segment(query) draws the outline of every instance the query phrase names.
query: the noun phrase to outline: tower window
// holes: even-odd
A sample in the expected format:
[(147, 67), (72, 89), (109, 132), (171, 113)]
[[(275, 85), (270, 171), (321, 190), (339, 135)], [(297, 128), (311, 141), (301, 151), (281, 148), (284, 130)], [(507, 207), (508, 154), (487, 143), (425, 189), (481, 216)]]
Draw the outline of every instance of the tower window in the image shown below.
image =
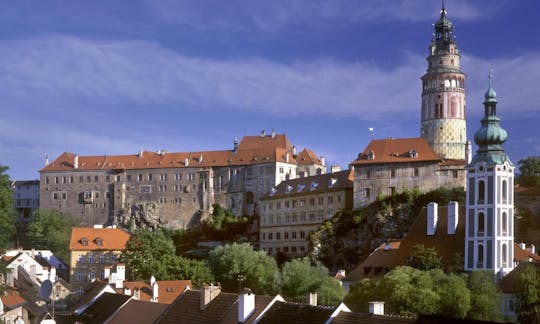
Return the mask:
[(505, 268), (506, 267), (508, 266), (508, 251), (507, 246), (506, 244), (502, 244), (501, 250), (501, 266)]
[(477, 268), (483, 268), (484, 250), (484, 248), (482, 244), (480, 244), (478, 245), (477, 264)]
[(484, 235), (485, 227), (485, 217), (483, 212), (479, 212), (477, 218), (477, 236), (482, 236)]
[(482, 180), (481, 179), (478, 183), (478, 204), (484, 204), (485, 200), (485, 182)]
[(508, 235), (508, 217), (506, 212), (503, 212), (502, 215), (501, 223), (502, 231), (502, 235), (504, 236)]
[(508, 181), (504, 180), (502, 182), (502, 203), (507, 203), (508, 197), (508, 187), (507, 182)]

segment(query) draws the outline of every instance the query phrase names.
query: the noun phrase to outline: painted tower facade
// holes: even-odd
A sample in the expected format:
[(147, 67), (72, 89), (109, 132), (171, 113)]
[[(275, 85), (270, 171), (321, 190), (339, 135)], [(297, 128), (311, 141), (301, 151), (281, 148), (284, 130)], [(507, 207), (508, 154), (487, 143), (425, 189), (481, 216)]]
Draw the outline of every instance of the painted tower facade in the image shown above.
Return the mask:
[(481, 127), (475, 134), (474, 139), (478, 147), (478, 151), (467, 168), (466, 226), (465, 245), (465, 263), (464, 267), (466, 271), (479, 270), (489, 270), (495, 272), (501, 277), (510, 272), (514, 267), (513, 259), (514, 243), (514, 210), (513, 206), (514, 192), (514, 166), (503, 149), (502, 144), (507, 140), (507, 133), (500, 125), (500, 120), (496, 115), (496, 94), (493, 90), (490, 82), (490, 87), (486, 93), (484, 102), (485, 114), (481, 122)]
[(421, 116), (421, 137), (425, 139), (439, 156), (444, 159), (453, 159), (466, 160), (466, 132), (465, 109), (466, 105), (464, 84), (466, 76), (460, 69), (460, 54), (453, 33), (453, 23), (447, 19), (447, 13), (443, 5), (440, 18), (434, 25), (434, 34), (429, 48), (430, 52), (427, 60), (428, 64), (427, 73), (421, 78), (423, 86)]

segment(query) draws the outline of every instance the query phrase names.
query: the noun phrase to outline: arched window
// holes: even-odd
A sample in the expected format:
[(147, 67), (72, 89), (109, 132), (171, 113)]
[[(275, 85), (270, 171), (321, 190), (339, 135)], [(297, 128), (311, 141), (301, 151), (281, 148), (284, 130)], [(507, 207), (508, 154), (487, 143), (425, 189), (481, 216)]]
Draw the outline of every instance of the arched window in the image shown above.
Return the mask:
[(477, 268), (483, 268), (484, 250), (483, 246), (484, 245), (480, 244), (478, 246), (478, 252), (477, 257), (478, 255), (477, 262)]
[(477, 218), (477, 236), (482, 236), (484, 235), (485, 227), (485, 217), (483, 212), (479, 212)]
[(481, 179), (478, 183), (478, 204), (484, 204), (485, 200), (485, 182), (482, 180)]
[(508, 252), (507, 245), (504, 243), (503, 242), (501, 249), (501, 266), (505, 268), (506, 267), (508, 266)]
[(502, 203), (507, 203), (508, 195), (508, 187), (507, 182), (508, 181), (504, 180), (502, 182)]
[(508, 220), (507, 213), (503, 211), (501, 223), (502, 229), (502, 235), (508, 235)]

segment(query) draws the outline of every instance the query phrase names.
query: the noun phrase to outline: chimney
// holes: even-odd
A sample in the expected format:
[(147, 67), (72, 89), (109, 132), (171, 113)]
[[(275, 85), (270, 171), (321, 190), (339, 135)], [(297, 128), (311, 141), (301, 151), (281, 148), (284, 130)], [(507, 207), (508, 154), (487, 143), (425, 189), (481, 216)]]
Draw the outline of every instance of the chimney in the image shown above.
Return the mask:
[(317, 306), (317, 292), (309, 292), (307, 296), (307, 304), (308, 304), (312, 306)]
[(522, 250), (526, 250), (526, 244), (522, 242), (522, 243), (517, 244), (519, 245), (519, 246)]
[(320, 158), (322, 166), (326, 166), (325, 161), (325, 159), (322, 155), (321, 158)]
[(448, 235), (453, 235), (455, 234), (458, 223), (459, 215), (459, 207), (458, 202), (454, 201), (450, 201), (448, 204), (448, 209), (447, 211), (448, 215), (447, 220), (448, 218), (448, 223), (447, 227), (448, 231)]
[(266, 135), (266, 134), (265, 130), (262, 130), (260, 134), (260, 137), (265, 137)]
[(105, 266), (103, 270), (103, 277), (108, 280), (107, 278), (110, 276), (111, 272), (111, 268), (109, 266)]
[(293, 145), (292, 148), (293, 152), (293, 156), (296, 156), (297, 154), (297, 150), (295, 145)]
[(233, 144), (233, 153), (235, 153), (236, 154), (238, 150), (238, 138), (235, 137)]
[(286, 163), (289, 163), (289, 152), (287, 152), (285, 157)]
[(141, 158), (142, 158), (144, 153), (143, 154), (143, 150), (140, 150), (138, 153), (138, 157)]
[(239, 306), (238, 315), (238, 322), (243, 323), (247, 321), (250, 316), (254, 313), (255, 309), (255, 296), (249, 288), (244, 288), (239, 297), (238, 308)]
[(533, 245), (532, 243), (529, 247), (529, 249), (528, 249), (530, 253), (535, 254), (536, 254), (535, 247), (534, 243)]
[(78, 164), (79, 160), (79, 156), (77, 155), (74, 156), (74, 161), (73, 165), (74, 169), (78, 169), (79, 163)]
[(123, 290), (125, 296), (126, 295), (131, 296), (131, 289), (129, 287), (125, 287)]
[(49, 165), (49, 159), (47, 154), (45, 157), (45, 166)]
[(49, 280), (54, 283), (55, 281), (56, 283), (56, 267), (52, 266), (51, 266), (49, 274)]
[(150, 279), (150, 286), (152, 286), (156, 281), (155, 277), (152, 275)]
[(185, 166), (189, 166), (189, 158), (185, 158)]
[(219, 286), (209, 285), (205, 284), (200, 291), (201, 292), (200, 301), (200, 310), (204, 310), (211, 301), (217, 296), (218, 296), (221, 291), (221, 287)]
[(272, 129), (271, 134), (271, 138), (274, 139), (276, 135), (276, 133), (274, 129)]
[(135, 287), (133, 291), (133, 295), (134, 299), (140, 300), (140, 289), (137, 287)]
[(154, 281), (155, 282), (151, 285), (152, 287), (152, 297), (150, 301), (153, 302), (158, 302), (159, 288), (158, 283)]
[(434, 202), (432, 202), (427, 205), (427, 235), (434, 235), (437, 226), (438, 216), (438, 204)]
[(380, 301), (373, 301), (368, 303), (369, 305), (369, 314), (378, 315), (384, 315), (384, 302)]
[(203, 163), (203, 154), (201, 153), (199, 158), (199, 162), (200, 164)]
[(333, 173), (341, 171), (341, 167), (337, 165), (332, 165), (331, 168), (331, 173)]

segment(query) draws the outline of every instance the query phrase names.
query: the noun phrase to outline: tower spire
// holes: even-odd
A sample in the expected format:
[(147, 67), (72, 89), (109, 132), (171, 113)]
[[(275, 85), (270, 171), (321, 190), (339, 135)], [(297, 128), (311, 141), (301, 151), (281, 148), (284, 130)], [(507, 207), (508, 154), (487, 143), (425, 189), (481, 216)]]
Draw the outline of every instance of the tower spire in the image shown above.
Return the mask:
[(442, 0), (441, 14), (441, 18), (445, 18), (447, 13), (447, 12), (445, 8), (445, 4), (444, 0)]

